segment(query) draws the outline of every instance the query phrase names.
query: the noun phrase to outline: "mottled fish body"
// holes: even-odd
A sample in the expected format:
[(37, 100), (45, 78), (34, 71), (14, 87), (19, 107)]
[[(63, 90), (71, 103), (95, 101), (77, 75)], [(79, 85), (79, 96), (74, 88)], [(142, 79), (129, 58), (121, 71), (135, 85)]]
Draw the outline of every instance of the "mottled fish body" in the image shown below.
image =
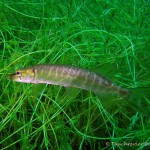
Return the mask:
[(39, 83), (49, 84), (60, 85), (66, 87), (74, 87), (78, 88), (92, 91), (96, 93), (108, 93), (124, 95), (125, 96), (129, 94), (129, 90), (116, 85), (107, 79), (103, 76), (88, 70), (82, 69), (75, 67), (64, 65), (35, 65), (37, 66), (33, 66), (23, 69), (21, 69), (12, 74), (9, 74), (7, 77), (11, 80), (19, 82), (34, 83), (38, 84)]

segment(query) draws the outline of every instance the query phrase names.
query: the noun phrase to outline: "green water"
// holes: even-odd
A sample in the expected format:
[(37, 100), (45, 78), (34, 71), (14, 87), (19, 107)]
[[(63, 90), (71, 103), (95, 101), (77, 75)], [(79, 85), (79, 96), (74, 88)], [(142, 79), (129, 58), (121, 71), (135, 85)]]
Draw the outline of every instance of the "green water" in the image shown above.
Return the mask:
[[(136, 149), (148, 149), (150, 145), (150, 122), (149, 117), (139, 113), (130, 107), (126, 100), (119, 97), (109, 96), (107, 94), (98, 97), (91, 92), (83, 90), (77, 91), (74, 89), (67, 89), (61, 86), (47, 85), (36, 85), (12, 82), (6, 79), (6, 74), (18, 69), (37, 64), (65, 64), (97, 71), (110, 79), (117, 84), (126, 88), (150, 87), (150, 58), (149, 46), (150, 36), (149, 24), (150, 20), (149, 15), (149, 0), (132, 0), (128, 1), (108, 0), (63, 0), (65, 1), (57, 0), (0, 0), (0, 92), (0, 149), (4, 150), (29, 150), (33, 149), (46, 150), (74, 150), (78, 149), (83, 150), (89, 149), (93, 150), (118, 149)], [(149, 113), (150, 95), (144, 95), (133, 102), (142, 105), (144, 111)]]

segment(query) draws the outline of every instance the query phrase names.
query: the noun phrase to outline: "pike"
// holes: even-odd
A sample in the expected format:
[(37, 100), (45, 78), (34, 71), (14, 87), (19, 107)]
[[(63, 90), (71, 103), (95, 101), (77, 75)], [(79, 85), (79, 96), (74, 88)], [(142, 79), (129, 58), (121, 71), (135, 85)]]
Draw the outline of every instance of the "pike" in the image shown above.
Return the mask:
[(66, 87), (74, 87), (86, 90), (95, 92), (96, 93), (109, 93), (124, 96), (129, 96), (130, 92), (130, 90), (121, 87), (114, 84), (114, 83), (107, 79), (103, 76), (94, 72), (83, 69), (78, 68), (76, 67), (64, 65), (50, 65), (46, 64), (48, 65), (37, 65), (22, 69), (18, 70), (14, 73), (12, 74), (8, 74), (7, 77), (8, 79), (19, 82), (32, 83), (36, 84), (40, 83), (49, 84), (60, 85)]

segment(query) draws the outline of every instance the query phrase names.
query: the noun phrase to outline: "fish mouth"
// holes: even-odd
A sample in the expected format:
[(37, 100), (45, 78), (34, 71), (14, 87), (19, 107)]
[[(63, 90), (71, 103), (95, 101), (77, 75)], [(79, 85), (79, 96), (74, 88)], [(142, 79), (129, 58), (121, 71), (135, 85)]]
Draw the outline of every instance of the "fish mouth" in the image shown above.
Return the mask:
[(12, 80), (14, 80), (16, 78), (16, 74), (14, 73), (12, 74), (8, 74), (6, 75), (7, 79)]

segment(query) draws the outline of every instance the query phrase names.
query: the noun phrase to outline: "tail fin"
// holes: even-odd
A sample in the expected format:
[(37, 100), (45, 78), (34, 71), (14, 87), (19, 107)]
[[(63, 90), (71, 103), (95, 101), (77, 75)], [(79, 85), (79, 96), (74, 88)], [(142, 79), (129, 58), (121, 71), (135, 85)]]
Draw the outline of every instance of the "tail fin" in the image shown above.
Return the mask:
[(129, 91), (130, 91), (132, 96), (135, 97), (136, 96), (141, 97), (146, 96), (150, 96), (150, 87), (139, 87), (137, 88), (130, 88)]
[(130, 93), (129, 102), (130, 107), (131, 107), (138, 112), (143, 114), (144, 115), (149, 115), (150, 113), (150, 106), (149, 108), (150, 104), (150, 87), (144, 87), (146, 88), (140, 87), (138, 88), (129, 89)]

